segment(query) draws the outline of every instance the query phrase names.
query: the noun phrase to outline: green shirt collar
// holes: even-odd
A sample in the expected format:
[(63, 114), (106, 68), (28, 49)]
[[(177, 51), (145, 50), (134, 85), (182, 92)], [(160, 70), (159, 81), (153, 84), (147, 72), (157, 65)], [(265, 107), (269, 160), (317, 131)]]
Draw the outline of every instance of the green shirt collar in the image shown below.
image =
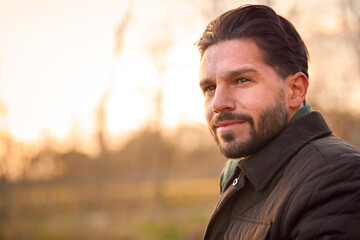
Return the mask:
[(290, 123), (309, 113), (313, 111), (312, 110), (309, 104), (306, 105), (299, 110), (293, 117), (290, 121)]

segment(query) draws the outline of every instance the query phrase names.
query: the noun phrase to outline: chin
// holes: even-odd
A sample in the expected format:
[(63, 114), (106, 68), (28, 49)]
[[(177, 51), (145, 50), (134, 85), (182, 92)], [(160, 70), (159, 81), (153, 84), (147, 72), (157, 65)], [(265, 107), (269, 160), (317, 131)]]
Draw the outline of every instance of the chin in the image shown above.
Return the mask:
[(220, 152), (227, 158), (239, 158), (245, 156), (246, 156), (247, 153), (245, 152), (241, 146), (243, 144), (233, 143), (229, 143), (227, 142), (220, 145), (218, 145)]
[(262, 147), (265, 143), (259, 139), (254, 138), (250, 136), (246, 137), (242, 137), (241, 139), (237, 138), (235, 138), (229, 141), (225, 141), (224, 139), (221, 139), (218, 145), (220, 151), (225, 157), (230, 158), (239, 158), (248, 156), (252, 154)]

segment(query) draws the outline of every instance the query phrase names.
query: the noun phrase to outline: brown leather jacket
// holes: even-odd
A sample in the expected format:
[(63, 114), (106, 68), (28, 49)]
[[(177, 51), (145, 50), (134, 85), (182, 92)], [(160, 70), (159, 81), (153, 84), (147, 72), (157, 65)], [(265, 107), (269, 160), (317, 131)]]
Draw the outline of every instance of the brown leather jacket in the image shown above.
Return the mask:
[(275, 139), (245, 161), (240, 161), (225, 187), (226, 191), (221, 196), (207, 227), (204, 239), (338, 239), (360, 239), (360, 150), (346, 143), (332, 134), (325, 121), (319, 112), (312, 112), (289, 124)]

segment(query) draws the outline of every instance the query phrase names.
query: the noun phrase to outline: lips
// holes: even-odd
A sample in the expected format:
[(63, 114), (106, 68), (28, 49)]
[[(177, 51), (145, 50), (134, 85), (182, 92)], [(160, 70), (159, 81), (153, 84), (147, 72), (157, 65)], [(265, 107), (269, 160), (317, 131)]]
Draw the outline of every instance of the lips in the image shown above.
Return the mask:
[(246, 122), (247, 121), (233, 120), (231, 121), (225, 121), (219, 122), (215, 124), (215, 128), (219, 129), (220, 130), (229, 130), (234, 127), (236, 127)]
[(210, 125), (214, 133), (217, 131), (232, 131), (237, 129), (235, 128), (243, 127), (245, 123), (246, 123), (252, 126), (254, 125), (254, 122), (251, 116), (247, 114), (243, 113), (235, 113), (227, 111), (222, 113), (211, 116), (213, 117), (210, 122)]

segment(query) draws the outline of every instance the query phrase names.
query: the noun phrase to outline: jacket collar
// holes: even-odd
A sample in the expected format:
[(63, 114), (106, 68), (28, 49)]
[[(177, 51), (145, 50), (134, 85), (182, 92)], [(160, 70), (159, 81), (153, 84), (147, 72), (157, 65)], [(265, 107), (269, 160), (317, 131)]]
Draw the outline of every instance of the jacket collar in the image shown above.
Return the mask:
[(303, 146), (312, 141), (326, 135), (331, 134), (331, 130), (330, 130), (321, 114), (318, 112), (314, 111), (291, 123), (276, 137), (265, 146), (249, 158), (241, 161), (237, 164), (250, 181), (256, 190), (262, 190), (282, 166), (302, 148)]

